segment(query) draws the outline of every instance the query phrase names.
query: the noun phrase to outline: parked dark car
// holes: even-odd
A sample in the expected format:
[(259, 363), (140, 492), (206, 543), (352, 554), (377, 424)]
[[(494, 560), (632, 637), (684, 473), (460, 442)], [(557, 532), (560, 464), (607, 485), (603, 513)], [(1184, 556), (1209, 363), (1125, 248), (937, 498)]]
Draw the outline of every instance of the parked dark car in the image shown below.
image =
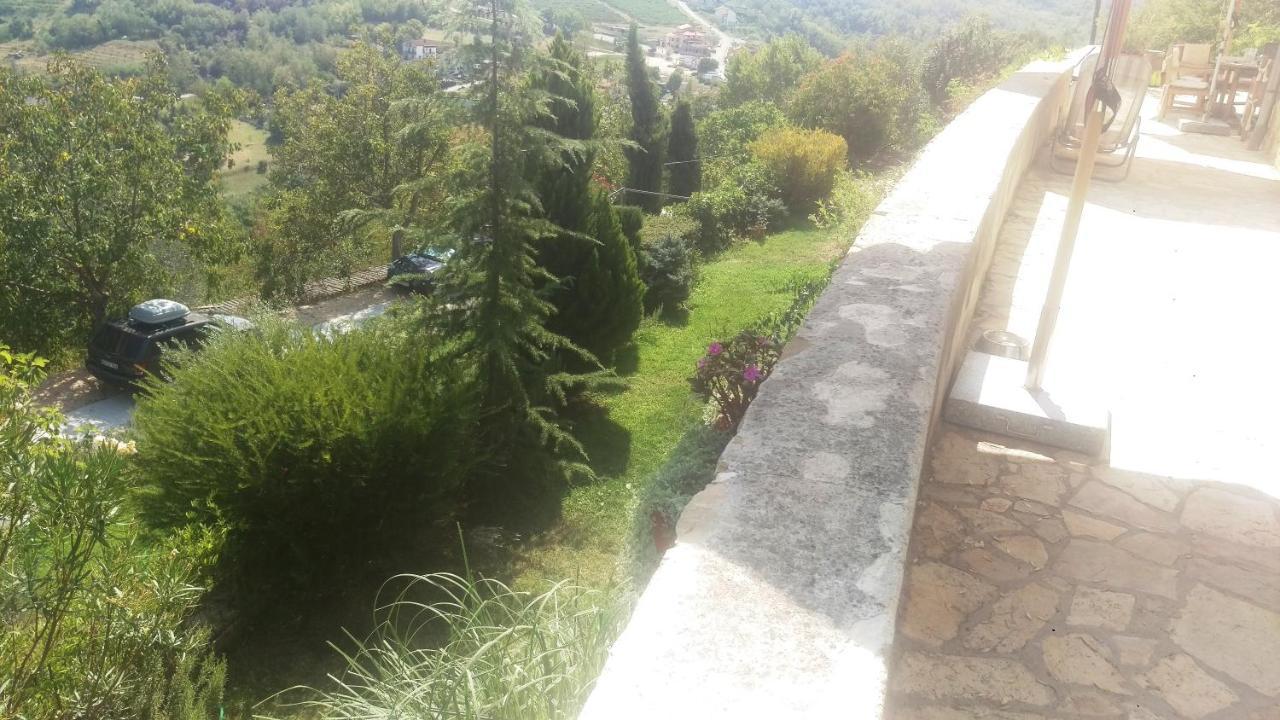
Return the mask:
[(409, 253), (393, 260), (388, 267), (387, 278), (392, 287), (410, 292), (426, 294), (432, 291), (435, 284), (434, 275), (443, 267), (452, 253), (448, 251), (428, 250)]
[(209, 315), (190, 311), (185, 305), (169, 300), (156, 299), (144, 302), (131, 309), (127, 318), (105, 322), (95, 332), (89, 344), (86, 367), (94, 376), (109, 384), (134, 387), (149, 373), (164, 377), (160, 365), (161, 351), (169, 346), (198, 347), (218, 328), (241, 330), (253, 327), (250, 321), (235, 316)]

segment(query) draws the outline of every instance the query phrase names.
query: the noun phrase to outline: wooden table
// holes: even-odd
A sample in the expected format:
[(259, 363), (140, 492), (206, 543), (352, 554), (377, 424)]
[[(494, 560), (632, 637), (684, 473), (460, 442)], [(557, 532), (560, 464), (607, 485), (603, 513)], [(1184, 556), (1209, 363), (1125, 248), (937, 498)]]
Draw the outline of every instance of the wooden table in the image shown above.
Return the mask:
[[(1236, 100), (1240, 81), (1256, 76), (1260, 69), (1259, 64), (1256, 60), (1240, 57), (1223, 57), (1220, 65), (1221, 73), (1217, 89), (1218, 97), (1214, 98), (1215, 105), (1229, 105), (1233, 107), (1237, 104)], [(1222, 101), (1223, 97), (1228, 98), (1227, 102)]]

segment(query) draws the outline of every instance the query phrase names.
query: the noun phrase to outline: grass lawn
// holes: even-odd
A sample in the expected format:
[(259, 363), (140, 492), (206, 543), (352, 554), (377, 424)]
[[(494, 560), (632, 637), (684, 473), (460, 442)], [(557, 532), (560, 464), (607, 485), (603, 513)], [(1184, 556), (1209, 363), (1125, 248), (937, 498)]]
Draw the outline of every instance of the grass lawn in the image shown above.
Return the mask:
[(629, 389), (609, 399), (609, 421), (585, 429), (585, 441), (594, 451), (592, 464), (604, 471), (599, 482), (575, 488), (564, 503), (563, 517), (554, 529), (531, 541), (518, 555), (513, 567), (518, 586), (533, 587), (543, 580), (571, 580), (598, 588), (629, 577), (628, 559), (636, 502), (685, 434), (702, 422), (703, 405), (690, 391), (688, 379), (709, 342), (729, 336), (771, 312), (785, 308), (793, 300), (786, 283), (799, 274), (814, 276), (845, 251), (852, 237), (845, 231), (798, 229), (773, 234), (761, 242), (743, 242), (704, 264), (682, 323), (648, 317), (635, 335), (634, 371), (627, 374)]
[(223, 190), (228, 197), (237, 197), (245, 195), (265, 185), (268, 179), (265, 173), (261, 174), (256, 171), (257, 163), (264, 160), (270, 163), (271, 155), (266, 143), (268, 133), (244, 121), (234, 120), (228, 134), (228, 139), (240, 147), (230, 155), (231, 167), (223, 170), (221, 174)]

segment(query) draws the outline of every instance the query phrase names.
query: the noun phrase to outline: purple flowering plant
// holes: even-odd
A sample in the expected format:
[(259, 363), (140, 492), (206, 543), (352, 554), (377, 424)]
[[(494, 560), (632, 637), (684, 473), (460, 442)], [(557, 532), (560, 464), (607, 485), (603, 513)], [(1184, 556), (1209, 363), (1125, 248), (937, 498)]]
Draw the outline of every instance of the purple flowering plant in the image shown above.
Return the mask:
[(710, 343), (703, 357), (698, 360), (696, 372), (690, 380), (693, 390), (704, 398), (714, 402), (718, 411), (717, 424), (725, 429), (736, 429), (763, 381), (769, 376), (780, 355), (782, 344), (772, 336), (745, 329), (727, 341)]

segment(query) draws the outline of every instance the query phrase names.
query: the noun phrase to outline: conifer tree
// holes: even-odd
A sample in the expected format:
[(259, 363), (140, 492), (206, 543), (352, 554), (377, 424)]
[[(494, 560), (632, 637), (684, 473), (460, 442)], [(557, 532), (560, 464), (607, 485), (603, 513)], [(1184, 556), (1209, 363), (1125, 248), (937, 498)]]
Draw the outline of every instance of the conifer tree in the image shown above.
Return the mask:
[(583, 229), (590, 207), (590, 175), (595, 153), (590, 142), (594, 136), (596, 119), (595, 92), (590, 79), (583, 69), (584, 57), (563, 36), (557, 35), (548, 48), (549, 61), (538, 74), (536, 85), (548, 95), (548, 113), (538, 118), (537, 125), (565, 139), (580, 142), (566, 144), (552, 163), (540, 169), (542, 175), (537, 180), (539, 193), (545, 213), (552, 222), (569, 230)]
[(627, 184), (629, 188), (640, 191), (627, 200), (651, 212), (659, 210), (662, 204), (660, 195), (663, 175), (663, 133), (661, 108), (638, 40), (637, 27), (633, 24), (630, 29), (626, 57), (626, 75), (633, 123), (630, 138), (635, 145), (626, 149), (629, 170)]
[(701, 189), (701, 170), (698, 155), (697, 138), (690, 105), (687, 100), (681, 100), (677, 105), (672, 115), (667, 155), (669, 166), (669, 181), (668, 190), (670, 194), (688, 197)]
[(627, 342), (641, 320), (644, 286), (639, 278), (635, 255), (619, 224), (617, 214), (602, 193), (592, 189), (590, 181), (594, 150), (595, 103), (593, 86), (583, 70), (583, 56), (559, 36), (550, 44), (548, 65), (539, 75), (537, 84), (550, 94), (549, 114), (539, 120), (539, 126), (552, 131), (569, 141), (550, 166), (539, 169), (538, 191), (546, 217), (562, 229), (539, 244), (538, 263), (557, 278), (547, 295), (556, 308), (547, 326), (602, 359), (608, 359), (618, 347)]
[(480, 403), (478, 431), (482, 450), (471, 483), (473, 507), (488, 518), (528, 520), (540, 508), (554, 508), (552, 500), (574, 474), (590, 476), (583, 448), (558, 420), (554, 409), (573, 388), (590, 382), (590, 377), (558, 371), (557, 357), (573, 353), (589, 364), (594, 360), (562, 336), (545, 328), (555, 308), (539, 292), (556, 279), (535, 261), (538, 244), (562, 230), (543, 215), (531, 169), (553, 164), (572, 143), (535, 124), (550, 113), (550, 95), (529, 81), (544, 58), (535, 54), (527, 39), (537, 36), (527, 20), (533, 17), (518, 0), (476, 0), (458, 11), (455, 33), (477, 39), (465, 47), (470, 65), (480, 70), (468, 93), (475, 124), (485, 130), (462, 155), (477, 158), (471, 190), (455, 198), (452, 227), (461, 240), (432, 307), (424, 316), (455, 347), (456, 359), (474, 369)]

